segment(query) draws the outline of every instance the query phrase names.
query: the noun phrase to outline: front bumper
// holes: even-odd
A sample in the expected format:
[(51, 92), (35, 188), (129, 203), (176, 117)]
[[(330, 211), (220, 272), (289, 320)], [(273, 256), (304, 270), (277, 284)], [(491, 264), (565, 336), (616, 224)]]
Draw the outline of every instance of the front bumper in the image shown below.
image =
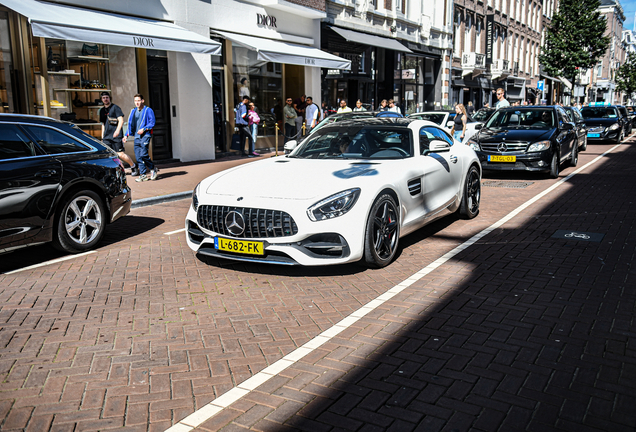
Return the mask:
[(587, 134), (587, 140), (593, 142), (600, 142), (612, 140), (614, 141), (619, 138), (621, 130), (620, 128), (615, 130), (605, 130), (605, 128), (599, 128), (597, 129), (593, 127), (589, 127)]
[[(198, 254), (237, 261), (286, 265), (295, 265), (312, 266), (340, 264), (357, 261), (362, 257), (362, 230), (355, 230), (347, 234), (342, 234), (342, 221), (354, 215), (348, 215), (328, 221), (319, 222), (301, 221), (301, 215), (294, 215), (294, 219), (298, 222), (299, 227), (298, 234), (292, 236), (263, 238), (241, 238), (240, 240), (258, 241), (263, 243), (264, 255), (256, 255), (242, 254), (218, 250), (215, 245), (215, 237), (230, 238), (226, 235), (210, 231), (201, 227), (197, 221), (197, 214), (190, 205), (185, 223), (186, 240), (189, 247)], [(336, 219), (342, 219), (340, 224)]]
[[(527, 153), (516, 153), (512, 154), (500, 153), (487, 153), (480, 151), (476, 152), (483, 170), (498, 171), (537, 171), (541, 172), (550, 170), (550, 165), (552, 157), (551, 151), (547, 150), (546, 151)], [(488, 156), (515, 156), (516, 162), (490, 162)]]

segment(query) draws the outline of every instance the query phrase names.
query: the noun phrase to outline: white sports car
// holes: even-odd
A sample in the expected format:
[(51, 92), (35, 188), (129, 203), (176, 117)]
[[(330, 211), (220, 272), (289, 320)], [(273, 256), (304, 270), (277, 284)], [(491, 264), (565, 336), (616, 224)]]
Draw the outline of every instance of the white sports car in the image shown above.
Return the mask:
[(444, 129), (429, 121), (400, 118), (371, 118), (338, 122), (322, 128), (299, 145), (289, 155), (246, 164), (218, 173), (203, 180), (194, 190), (192, 202), (185, 221), (188, 245), (199, 254), (235, 260), (284, 264), (317, 265), (338, 264), (363, 260), (369, 267), (383, 267), (390, 263), (397, 253), (399, 238), (443, 216), (456, 212), (466, 218), (475, 217), (479, 213), (481, 166), (475, 153), (470, 147), (454, 141)]

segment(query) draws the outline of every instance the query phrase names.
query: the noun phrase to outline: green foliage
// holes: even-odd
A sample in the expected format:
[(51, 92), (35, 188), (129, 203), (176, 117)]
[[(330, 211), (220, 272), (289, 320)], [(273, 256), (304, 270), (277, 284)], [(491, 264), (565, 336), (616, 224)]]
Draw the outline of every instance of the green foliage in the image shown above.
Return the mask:
[(606, 29), (606, 20), (597, 9), (600, 4), (600, 0), (560, 0), (559, 5), (559, 11), (553, 16), (551, 24), (547, 30), (544, 45), (539, 56), (539, 60), (544, 67), (545, 73), (552, 76), (562, 76), (571, 80), (576, 76), (577, 68), (589, 69), (596, 65), (608, 49), (610, 38), (603, 35)]
[(620, 66), (617, 72), (616, 78), (617, 86), (617, 90), (624, 92), (628, 95), (631, 95), (636, 92), (636, 54), (630, 53), (625, 63)]

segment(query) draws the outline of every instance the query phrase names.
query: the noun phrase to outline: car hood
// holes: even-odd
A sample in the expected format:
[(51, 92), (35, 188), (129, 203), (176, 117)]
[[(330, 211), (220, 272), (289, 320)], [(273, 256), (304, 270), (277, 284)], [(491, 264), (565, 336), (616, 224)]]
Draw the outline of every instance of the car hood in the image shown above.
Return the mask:
[(503, 141), (516, 142), (535, 142), (543, 140), (549, 140), (556, 129), (551, 129), (547, 130), (543, 129), (539, 130), (533, 129), (494, 129), (482, 128), (477, 137), (480, 143), (499, 142)]
[(228, 198), (252, 198), (302, 200), (317, 200), (351, 187), (359, 187), (364, 183), (377, 179), (381, 171), (387, 171), (387, 165), (394, 165), (401, 160), (370, 161), (347, 159), (339, 159), (321, 160), (278, 157), (245, 164), (235, 168), (221, 172), (202, 181), (199, 191), (203, 191), (209, 196), (220, 196)]
[(620, 120), (617, 118), (587, 118), (589, 119), (584, 119), (585, 124), (589, 127), (592, 126), (602, 126), (607, 127), (612, 125), (618, 122)]

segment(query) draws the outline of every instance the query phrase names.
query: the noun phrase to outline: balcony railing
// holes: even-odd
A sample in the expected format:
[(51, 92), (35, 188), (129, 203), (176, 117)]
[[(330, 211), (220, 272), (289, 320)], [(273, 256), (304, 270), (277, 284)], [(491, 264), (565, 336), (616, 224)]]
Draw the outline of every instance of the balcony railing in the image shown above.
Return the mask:
[(485, 59), (485, 54), (478, 53), (474, 52), (470, 52), (462, 54), (462, 77), (472, 73), (474, 77), (482, 73), (486, 70)]
[(510, 68), (509, 64), (510, 64), (509, 60), (501, 59), (497, 59), (492, 62), (491, 68), (491, 79), (494, 80), (500, 78), (504, 78), (510, 75)]

